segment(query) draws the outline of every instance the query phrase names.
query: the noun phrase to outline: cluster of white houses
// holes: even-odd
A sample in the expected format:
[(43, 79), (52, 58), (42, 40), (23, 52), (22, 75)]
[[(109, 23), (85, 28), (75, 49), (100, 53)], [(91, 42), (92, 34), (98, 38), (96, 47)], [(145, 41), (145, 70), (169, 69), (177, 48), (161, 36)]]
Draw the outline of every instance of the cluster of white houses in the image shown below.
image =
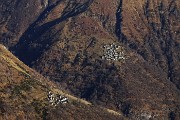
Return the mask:
[(56, 106), (60, 103), (64, 104), (68, 102), (68, 98), (62, 95), (57, 94), (59, 95), (57, 95), (53, 94), (50, 90), (48, 93), (48, 100), (51, 105)]
[[(114, 61), (125, 60), (126, 59), (123, 51), (121, 46), (117, 45), (115, 43), (108, 45), (104, 45), (103, 47), (104, 49), (104, 53), (102, 57), (102, 59), (109, 60), (107, 61), (113, 60)], [(119, 51), (118, 53), (118, 49), (121, 49), (120, 53)]]

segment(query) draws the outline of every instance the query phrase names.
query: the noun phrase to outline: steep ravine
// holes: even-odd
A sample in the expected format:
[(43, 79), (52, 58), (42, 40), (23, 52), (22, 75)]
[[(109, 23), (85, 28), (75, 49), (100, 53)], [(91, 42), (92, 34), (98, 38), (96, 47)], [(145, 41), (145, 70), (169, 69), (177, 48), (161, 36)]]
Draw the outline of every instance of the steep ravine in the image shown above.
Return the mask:
[(123, 8), (122, 9), (123, 5), (123, 0), (120, 0), (120, 2), (116, 12), (116, 23), (115, 28), (116, 26), (115, 31), (117, 38), (118, 36), (119, 41), (122, 41), (122, 20), (123, 20), (122, 16), (122, 12)]

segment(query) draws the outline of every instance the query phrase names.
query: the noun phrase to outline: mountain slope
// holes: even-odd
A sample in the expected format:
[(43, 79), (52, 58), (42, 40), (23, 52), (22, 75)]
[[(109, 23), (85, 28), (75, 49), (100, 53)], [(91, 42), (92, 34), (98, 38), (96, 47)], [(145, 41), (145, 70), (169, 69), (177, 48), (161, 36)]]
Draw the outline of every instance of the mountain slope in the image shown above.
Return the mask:
[[(60, 90), (52, 83), (47, 80), (36, 72), (29, 68), (16, 58), (2, 45), (0, 45), (0, 68), (1, 66), (0, 75), (0, 119), (3, 120), (9, 120), (9, 119), (13, 120), (17, 119), (21, 120), (28, 119), (63, 119), (61, 120), (68, 119), (80, 119), (85, 120), (92, 119), (96, 120), (97, 119), (112, 119), (116, 120), (123, 119), (123, 116), (116, 112), (108, 109), (92, 106), (91, 104), (85, 101), (64, 93)], [(62, 96), (66, 96), (68, 99), (68, 103), (60, 104), (56, 106), (52, 106), (48, 101), (48, 94), (50, 90), (54, 94), (58, 94)]]
[[(26, 64), (30, 66), (45, 76), (56, 82), (60, 87), (79, 97), (84, 98), (98, 105), (105, 106), (112, 109), (120, 111), (130, 118), (135, 119), (141, 119), (150, 117), (156, 119), (179, 119), (180, 114), (179, 99), (180, 90), (179, 89), (179, 71), (180, 66), (179, 59), (179, 21), (180, 14), (179, 7), (180, 4), (178, 0), (139, 0), (135, 1), (129, 0), (110, 0), (76, 0), (72, 1), (68, 0), (51, 0), (43, 9), (39, 9), (38, 15), (32, 14), (32, 21), (27, 29), (21, 29), (23, 34), (19, 37), (16, 37), (16, 44), (6, 44), (7, 41), (12, 42), (12, 38), (7, 40), (2, 39), (2, 43), (10, 47), (10, 50), (14, 52), (16, 56)], [(110, 61), (102, 59), (105, 51), (104, 46), (114, 44), (122, 47), (122, 51), (126, 59), (121, 61)], [(22, 21), (26, 21), (26, 17), (22, 17)], [(6, 21), (8, 25), (11, 26), (10, 22)], [(29, 8), (30, 12), (35, 9)], [(15, 30), (17, 28), (12, 26)], [(9, 37), (5, 36), (6, 39)], [(24, 4), (20, 2), (19, 4)]]

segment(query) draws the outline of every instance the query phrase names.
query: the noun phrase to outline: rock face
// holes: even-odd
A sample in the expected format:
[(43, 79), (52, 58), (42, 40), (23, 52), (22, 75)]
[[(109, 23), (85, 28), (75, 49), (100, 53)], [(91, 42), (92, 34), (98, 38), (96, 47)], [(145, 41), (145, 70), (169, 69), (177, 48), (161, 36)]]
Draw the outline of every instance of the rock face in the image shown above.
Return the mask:
[[(2, 15), (4, 22), (1, 22), (1, 42), (10, 48), (19, 59), (45, 76), (47, 76), (57, 83), (60, 87), (79, 97), (87, 99), (95, 104), (108, 107), (122, 112), (130, 119), (180, 119), (180, 97), (180, 58), (179, 54), (180, 44), (179, 38), (180, 14), (180, 2), (177, 0), (118, 0), (73, 0), (51, 0), (47, 1), (27, 1), (29, 8), (15, 6), (23, 6), (26, 2), (15, 2), (9, 3), (4, 1), (0, 3), (2, 13), (5, 11)], [(126, 59), (121, 61), (109, 61), (102, 59), (104, 50), (103, 46), (113, 44), (120, 45), (123, 49)], [(6, 4), (12, 5), (11, 10)], [(7, 13), (7, 9), (12, 11)], [(22, 12), (23, 10), (28, 12)], [(18, 16), (18, 19), (14, 19)], [(13, 24), (18, 23), (18, 25)]]

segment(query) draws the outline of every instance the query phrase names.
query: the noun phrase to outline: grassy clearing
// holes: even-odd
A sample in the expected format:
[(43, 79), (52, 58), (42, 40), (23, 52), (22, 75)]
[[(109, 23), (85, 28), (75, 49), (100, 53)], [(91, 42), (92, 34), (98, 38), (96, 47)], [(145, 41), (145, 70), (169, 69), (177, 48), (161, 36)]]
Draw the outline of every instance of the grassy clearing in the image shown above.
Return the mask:
[[(78, 98), (68, 94), (64, 93), (58, 89), (53, 89), (52, 91), (59, 94), (63, 95), (74, 101), (76, 101), (82, 104), (87, 105), (91, 105), (93, 104), (85, 100), (81, 99)], [(121, 116), (121, 114), (113, 110), (105, 108), (102, 108), (109, 113), (110, 113), (114, 115)]]
[(9, 59), (9, 58), (2, 54), (0, 54), (0, 58), (1, 56), (8, 64), (10, 66), (21, 72), (26, 75), (30, 77), (30, 76), (26, 71), (21, 68), (14, 62), (12, 61), (14, 60)]

